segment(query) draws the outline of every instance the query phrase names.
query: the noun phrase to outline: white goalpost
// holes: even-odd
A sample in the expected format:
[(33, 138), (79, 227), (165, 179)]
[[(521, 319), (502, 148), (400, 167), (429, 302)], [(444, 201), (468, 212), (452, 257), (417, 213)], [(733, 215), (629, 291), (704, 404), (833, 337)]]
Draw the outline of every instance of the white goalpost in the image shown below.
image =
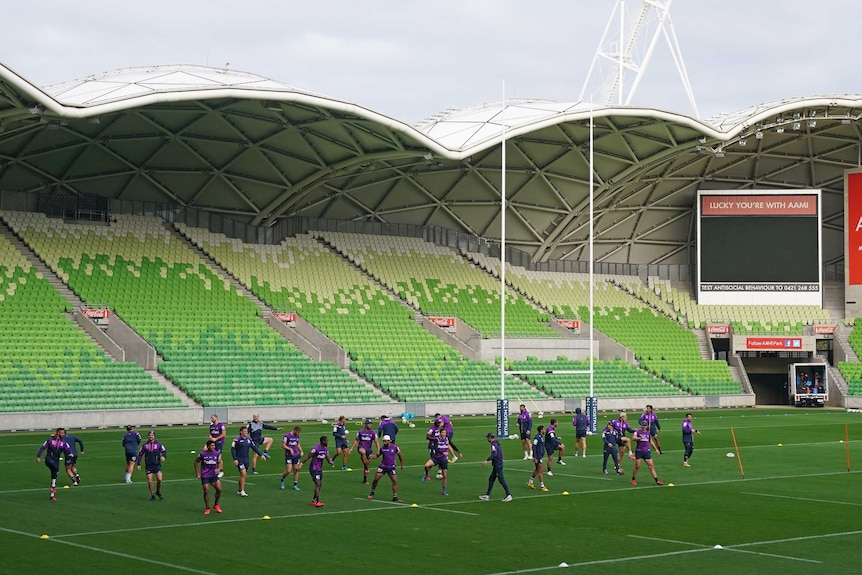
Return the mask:
[(590, 420), (590, 431), (596, 433), (597, 407), (594, 385), (594, 239), (594, 200), (593, 196), (594, 180), (594, 119), (592, 103), (589, 114), (589, 168), (588, 191), (589, 198), (588, 253), (589, 266), (588, 277), (589, 286), (588, 295), (589, 351), (588, 355), (589, 367), (585, 370), (506, 370), (506, 328), (505, 324), (506, 296), (506, 177), (507, 160), (506, 149), (508, 127), (505, 120), (506, 109), (505, 86), (501, 117), (503, 128), (501, 142), (501, 205), (500, 216), (501, 220), (500, 289), (500, 331), (501, 335), (500, 378), (500, 396), (497, 402), (497, 436), (508, 436), (509, 404), (506, 394), (505, 376), (515, 376), (535, 374), (589, 374), (589, 394), (586, 400), (586, 411)]

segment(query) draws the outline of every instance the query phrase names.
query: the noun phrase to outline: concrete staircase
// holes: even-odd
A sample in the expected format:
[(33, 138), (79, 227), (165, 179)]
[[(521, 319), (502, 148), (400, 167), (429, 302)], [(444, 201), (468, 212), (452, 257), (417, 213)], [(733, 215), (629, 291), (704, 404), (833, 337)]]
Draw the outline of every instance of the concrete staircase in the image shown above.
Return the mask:
[(849, 342), (849, 335), (853, 328), (848, 328), (840, 324), (836, 326), (836, 328), (834, 335), (835, 340), (841, 345), (846, 356), (846, 361), (858, 362), (859, 358)]
[[(73, 310), (77, 310), (84, 306), (83, 300), (69, 288), (67, 284), (26, 244), (11, 230), (5, 222), (0, 221), (0, 234), (10, 242), (34, 267), (71, 305)], [(198, 405), (171, 381), (155, 370), (149, 368), (144, 370), (153, 378), (174, 395), (179, 398), (189, 407), (194, 407)], [(81, 332), (112, 359), (116, 359), (111, 350), (106, 348), (99, 339), (92, 336), (87, 330), (80, 326), (75, 315), (75, 311), (65, 313), (70, 321), (76, 324)], [(113, 316), (112, 322), (121, 322), (120, 318)], [(107, 337), (101, 333), (99, 337)]]
[(709, 361), (709, 360), (713, 360), (713, 349), (709, 341), (709, 339), (704, 329), (693, 329), (691, 330), (695, 335), (698, 342), (698, 346), (701, 353), (702, 359)]
[(219, 277), (229, 283), (245, 297), (253, 302), (261, 311), (260, 315), (262, 318), (265, 312), (271, 313), (273, 311), (247, 287), (240, 282), (240, 280), (229, 271), (223, 267), (204, 250), (196, 244), (188, 237), (175, 228), (172, 224), (165, 222), (165, 227), (176, 237), (183, 241), (186, 245), (207, 263)]
[[(300, 335), (301, 342), (290, 336), (284, 325), (273, 325), (277, 320), (273, 316), (273, 310), (253, 293), (234, 275), (220, 264), (187, 236), (175, 228), (172, 224), (165, 222), (165, 227), (189, 246), (197, 255), (203, 259), (218, 276), (228, 282), (254, 303), (261, 311), (260, 318), (283, 337), (287, 339), (314, 360), (320, 360), (331, 361), (341, 367), (343, 371), (358, 382), (370, 389), (380, 392), (385, 400), (394, 401), (369, 382), (348, 369), (348, 361), (342, 360), (319, 358), (320, 349), (312, 342)], [(303, 330), (309, 336), (314, 335), (319, 344), (321, 340), (339, 348), (340, 354), (346, 358), (346, 351), (310, 324), (299, 319), (297, 323), (302, 324)]]
[(54, 271), (49, 268), (41, 258), (12, 231), (5, 222), (0, 221), (0, 235), (6, 238), (63, 297), (72, 304), (72, 308), (75, 309), (83, 305), (83, 301), (61, 280)]
[(175, 396), (182, 400), (187, 407), (197, 407), (198, 405), (194, 400), (178, 387), (170, 380), (156, 370), (146, 370), (149, 375), (158, 382)]
[(844, 284), (841, 282), (824, 282), (823, 287), (823, 308), (829, 312), (831, 318), (837, 322), (842, 323), (845, 315), (844, 304)]

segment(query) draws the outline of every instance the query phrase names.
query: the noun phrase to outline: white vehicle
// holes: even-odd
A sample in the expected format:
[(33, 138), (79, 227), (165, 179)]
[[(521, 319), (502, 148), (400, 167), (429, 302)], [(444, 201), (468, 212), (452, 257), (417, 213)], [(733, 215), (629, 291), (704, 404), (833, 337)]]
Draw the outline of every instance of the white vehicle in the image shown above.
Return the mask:
[(790, 399), (796, 407), (824, 407), (828, 399), (828, 379), (826, 365), (821, 363), (795, 363), (788, 365), (788, 390)]

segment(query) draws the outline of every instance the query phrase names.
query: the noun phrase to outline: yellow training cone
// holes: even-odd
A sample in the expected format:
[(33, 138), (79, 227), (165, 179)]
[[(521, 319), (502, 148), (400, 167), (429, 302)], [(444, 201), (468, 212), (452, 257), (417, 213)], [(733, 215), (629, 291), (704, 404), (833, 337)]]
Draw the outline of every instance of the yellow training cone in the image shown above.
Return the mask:
[(674, 484), (672, 483), (670, 483), (666, 486), (670, 487), (674, 487)]
[(563, 490), (562, 495), (569, 495), (569, 492), (568, 491), (564, 491)]
[(270, 516), (266, 515), (265, 515), (261, 518), (264, 520), (269, 520), (271, 519)]
[(67, 489), (69, 489), (69, 487), (70, 486), (66, 485), (62, 488)]
[(43, 539), (47, 539), (50, 537), (46, 534), (44, 534), (39, 538)]
[(419, 506), (415, 503), (413, 503), (409, 506), (412, 507), (417, 507)]
[(779, 447), (783, 446), (783, 444), (781, 443), (779, 443), (778, 446)]

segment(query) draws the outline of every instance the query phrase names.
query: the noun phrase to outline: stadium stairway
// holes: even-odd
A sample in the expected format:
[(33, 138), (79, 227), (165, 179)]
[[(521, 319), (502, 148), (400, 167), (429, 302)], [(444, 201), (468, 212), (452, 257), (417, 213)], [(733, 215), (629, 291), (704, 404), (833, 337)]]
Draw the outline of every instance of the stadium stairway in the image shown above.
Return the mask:
[[(83, 301), (45, 263), (34, 251), (15, 234), (5, 221), (0, 220), (0, 234), (8, 240), (16, 249), (20, 253), (24, 256), (37, 271), (41, 273), (48, 283), (58, 291), (70, 305), (69, 310), (79, 309), (83, 304)], [(71, 312), (67, 314), (71, 319)]]
[(427, 317), (421, 310), (403, 299), (379, 278), (368, 272), (363, 265), (353, 259), (346, 253), (339, 250), (335, 244), (324, 237), (319, 236), (315, 239), (321, 244), (367, 279), (371, 283), (384, 292), (394, 301), (413, 314), (415, 323), (448, 345), (452, 346), (469, 359), (478, 361), (480, 353), (469, 341), (480, 340), (482, 335), (471, 326), (467, 326), (467, 331), (475, 336), (466, 340), (458, 338), (455, 334), (447, 334), (441, 329), (431, 324)]
[[(312, 358), (315, 353), (310, 353), (303, 344), (308, 341), (305, 337), (299, 337), (306, 342), (302, 342), (288, 336), (289, 331), (284, 331), (274, 326), (270, 321), (278, 321), (273, 319), (273, 310), (264, 302), (253, 293), (250, 286), (246, 286), (242, 281), (217, 261), (201, 246), (196, 243), (178, 226), (165, 222), (165, 227), (183, 242), (201, 258), (225, 280), (232, 285), (248, 299), (254, 303), (261, 311), (260, 317), (263, 322)], [(329, 338), (308, 322), (301, 321), (302, 330), (313, 331), (316, 340), (325, 340), (333, 346), (337, 347), (342, 357), (347, 357), (347, 351)], [(370, 390), (383, 393), (364, 378), (334, 361), (341, 369), (347, 375)], [(388, 400), (392, 400), (388, 395), (384, 393)]]
[(852, 346), (849, 340), (849, 337), (853, 330), (853, 327), (847, 327), (839, 323), (836, 327), (834, 337), (842, 348), (846, 357), (846, 361), (851, 362), (859, 362), (859, 358)]
[[(45, 279), (69, 304), (69, 310), (76, 310), (81, 308), (85, 305), (83, 301), (34, 251), (15, 234), (5, 221), (0, 218), (0, 235), (7, 239), (12, 246), (27, 259), (36, 270), (42, 274)], [(189, 407), (197, 406), (196, 402), (172, 382), (153, 369), (148, 369), (147, 365), (141, 365), (147, 374), (162, 385), (165, 389), (178, 398)], [(79, 325), (77, 315), (74, 311), (68, 311), (65, 315), (69, 318), (70, 322), (75, 323), (79, 330), (108, 356), (115, 360), (112, 351), (91, 335)], [(110, 321), (124, 323), (122, 319), (114, 315)]]

